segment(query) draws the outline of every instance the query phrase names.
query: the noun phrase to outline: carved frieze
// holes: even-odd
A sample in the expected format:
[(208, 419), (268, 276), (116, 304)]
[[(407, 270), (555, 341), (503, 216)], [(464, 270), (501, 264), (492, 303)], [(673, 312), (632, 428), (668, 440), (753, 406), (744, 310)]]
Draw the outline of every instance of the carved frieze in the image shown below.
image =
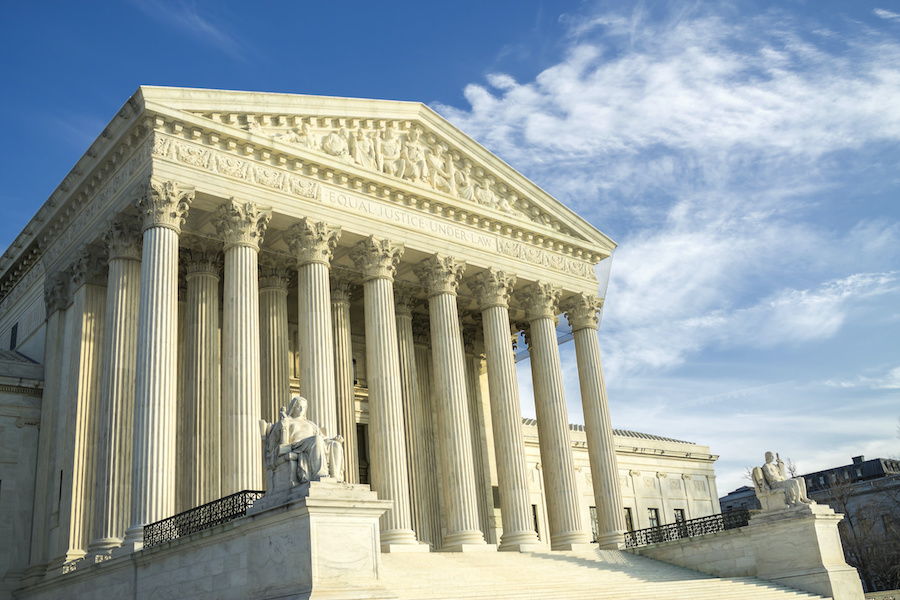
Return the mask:
[(550, 268), (583, 278), (597, 280), (592, 266), (589, 263), (546, 251), (546, 250), (511, 240), (497, 237), (497, 250), (500, 254), (512, 257), (534, 264)]
[[(565, 225), (516, 191), (462, 150), (415, 122), (332, 117), (294, 116), (269, 119), (275, 123), (262, 122), (255, 115), (246, 115), (244, 128), (254, 134), (303, 149), (331, 156), (349, 164), (402, 180), (509, 215), (525, 218), (566, 234), (572, 233)], [(200, 112), (201, 116), (221, 122), (222, 115)]]

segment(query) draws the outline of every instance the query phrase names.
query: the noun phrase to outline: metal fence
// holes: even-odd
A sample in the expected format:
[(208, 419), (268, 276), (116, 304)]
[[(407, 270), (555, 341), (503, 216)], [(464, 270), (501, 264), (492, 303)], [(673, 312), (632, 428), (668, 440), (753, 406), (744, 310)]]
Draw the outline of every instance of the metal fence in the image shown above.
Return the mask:
[(209, 528), (231, 521), (246, 514), (249, 507), (266, 493), (262, 491), (249, 491), (245, 490), (208, 503), (148, 525), (144, 526), (144, 539), (143, 544), (145, 548), (155, 546)]
[(626, 548), (630, 548), (680, 539), (688, 538), (742, 527), (748, 525), (750, 515), (749, 510), (742, 509), (680, 522), (628, 532), (624, 535)]

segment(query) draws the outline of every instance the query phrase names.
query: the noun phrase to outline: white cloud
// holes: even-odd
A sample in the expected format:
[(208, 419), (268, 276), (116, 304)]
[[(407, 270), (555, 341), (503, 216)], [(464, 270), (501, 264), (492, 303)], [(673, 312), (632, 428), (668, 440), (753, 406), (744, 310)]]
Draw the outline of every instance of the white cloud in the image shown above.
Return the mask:
[(212, 16), (201, 14), (194, 2), (183, 0), (176, 2), (163, 2), (163, 0), (128, 0), (142, 11), (160, 22), (190, 35), (190, 39), (198, 40), (216, 48), (228, 55), (243, 62), (248, 62), (248, 54), (256, 54), (251, 46), (237, 36), (229, 32), (226, 24), (218, 23)]
[(894, 21), (900, 21), (900, 14), (884, 9), (877, 8), (872, 11), (876, 16), (882, 19)]
[(851, 380), (830, 380), (826, 381), (826, 385), (839, 388), (865, 388), (879, 390), (900, 390), (900, 365), (873, 375), (860, 375), (856, 378)]

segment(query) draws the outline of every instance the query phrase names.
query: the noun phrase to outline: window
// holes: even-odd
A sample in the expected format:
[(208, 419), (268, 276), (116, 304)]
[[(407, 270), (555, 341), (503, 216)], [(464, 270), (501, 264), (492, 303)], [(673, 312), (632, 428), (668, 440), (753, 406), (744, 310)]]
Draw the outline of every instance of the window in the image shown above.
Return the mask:
[(368, 435), (367, 425), (363, 424), (357, 424), (357, 440), (359, 479), (359, 483), (370, 484), (369, 473)]
[(685, 515), (685, 510), (683, 509), (674, 509), (674, 514), (676, 523), (677, 522), (682, 522), (686, 520)]
[(657, 508), (648, 508), (649, 527), (656, 527), (660, 526), (659, 511)]
[(624, 507), (624, 514), (626, 529), (628, 531), (634, 531), (633, 519), (632, 514), (632, 509), (629, 507)]
[(540, 533), (538, 525), (537, 505), (532, 504), (532, 510), (534, 529), (540, 541)]
[(9, 350), (15, 350), (17, 343), (18, 322), (12, 326), (10, 333), (10, 337)]

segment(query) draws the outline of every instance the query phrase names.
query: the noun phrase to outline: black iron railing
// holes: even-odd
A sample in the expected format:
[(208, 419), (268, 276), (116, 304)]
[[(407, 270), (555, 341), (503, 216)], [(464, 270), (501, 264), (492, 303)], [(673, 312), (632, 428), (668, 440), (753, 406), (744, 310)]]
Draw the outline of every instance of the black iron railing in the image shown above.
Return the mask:
[(749, 522), (749, 510), (742, 509), (680, 522), (628, 532), (625, 535), (625, 546), (630, 548), (719, 532), (746, 526)]
[(251, 491), (245, 490), (208, 503), (151, 524), (144, 526), (144, 539), (143, 544), (145, 548), (157, 545), (209, 528), (231, 521), (246, 514), (249, 507), (266, 493), (262, 491)]

